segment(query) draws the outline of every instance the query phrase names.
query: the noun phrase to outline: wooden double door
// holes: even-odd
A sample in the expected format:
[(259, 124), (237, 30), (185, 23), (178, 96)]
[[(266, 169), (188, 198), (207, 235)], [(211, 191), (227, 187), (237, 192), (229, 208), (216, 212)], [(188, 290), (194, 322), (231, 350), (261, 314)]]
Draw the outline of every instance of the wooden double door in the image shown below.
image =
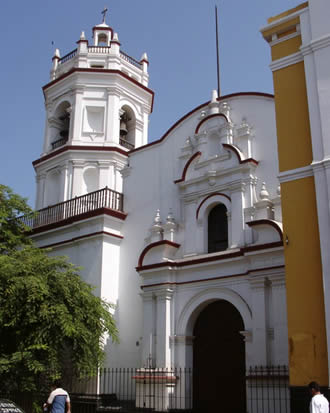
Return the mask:
[(203, 309), (197, 319), (194, 327), (193, 364), (193, 407), (197, 412), (210, 413), (246, 413), (245, 360), (245, 344), (240, 331), (244, 330), (243, 321), (237, 309), (227, 301), (220, 300), (211, 303)]

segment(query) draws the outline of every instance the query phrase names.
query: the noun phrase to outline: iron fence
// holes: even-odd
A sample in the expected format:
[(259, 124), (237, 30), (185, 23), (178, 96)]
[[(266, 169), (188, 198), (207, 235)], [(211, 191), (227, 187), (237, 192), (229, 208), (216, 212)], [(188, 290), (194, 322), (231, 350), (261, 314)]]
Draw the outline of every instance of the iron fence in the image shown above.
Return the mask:
[(253, 413), (290, 413), (290, 407), (289, 376), (288, 366), (255, 366), (249, 368), (246, 376), (247, 400), (248, 412)]
[[(72, 409), (72, 413), (105, 413), (118, 412), (125, 413), (146, 411), (151, 412), (194, 412), (193, 383), (193, 375), (198, 373), (189, 368), (108, 368), (101, 369), (92, 377), (79, 380), (67, 375), (63, 381), (63, 385), (70, 394)], [(246, 411), (237, 413), (290, 413), (290, 398), (289, 393), (288, 370), (287, 366), (255, 366), (248, 369), (245, 376), (246, 392)], [(7, 397), (19, 404), (28, 413), (36, 413), (31, 401), (32, 395), (14, 394)], [(46, 400), (47, 394), (33, 394), (34, 399), (41, 405)], [(211, 411), (221, 411), (221, 398), (217, 398), (218, 404)], [(199, 406), (199, 412), (205, 410)], [(226, 390), (219, 388), (219, 392)], [(215, 395), (211, 395), (213, 400)]]

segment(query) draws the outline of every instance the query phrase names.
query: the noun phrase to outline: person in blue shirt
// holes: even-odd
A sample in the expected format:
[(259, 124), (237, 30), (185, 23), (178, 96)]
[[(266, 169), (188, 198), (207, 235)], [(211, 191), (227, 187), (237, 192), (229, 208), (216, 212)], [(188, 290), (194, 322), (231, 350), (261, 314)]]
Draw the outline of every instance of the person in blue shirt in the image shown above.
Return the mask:
[(63, 389), (58, 382), (51, 387), (52, 390), (47, 400), (48, 412), (55, 413), (71, 413), (71, 409), (70, 398), (68, 392)]

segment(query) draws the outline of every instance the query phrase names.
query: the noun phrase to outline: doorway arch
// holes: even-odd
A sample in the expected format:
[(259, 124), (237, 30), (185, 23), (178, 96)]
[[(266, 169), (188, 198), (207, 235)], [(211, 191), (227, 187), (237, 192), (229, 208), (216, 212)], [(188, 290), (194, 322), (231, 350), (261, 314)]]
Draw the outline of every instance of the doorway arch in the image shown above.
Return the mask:
[(193, 332), (194, 337), (193, 352), (193, 369), (194, 373), (193, 388), (193, 405), (196, 411), (207, 413), (221, 410), (227, 413), (241, 413), (246, 411), (245, 364), (245, 346), (244, 339), (240, 332), (244, 330), (244, 322), (238, 310), (229, 302), (225, 300), (218, 300), (210, 303), (201, 311), (195, 322)]

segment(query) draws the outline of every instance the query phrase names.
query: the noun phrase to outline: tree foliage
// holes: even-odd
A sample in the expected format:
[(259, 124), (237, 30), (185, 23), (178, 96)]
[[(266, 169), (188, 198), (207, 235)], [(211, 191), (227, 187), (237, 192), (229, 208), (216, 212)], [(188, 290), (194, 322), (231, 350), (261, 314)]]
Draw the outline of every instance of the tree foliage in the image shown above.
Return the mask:
[(27, 214), (33, 213), (24, 200), (11, 192), (9, 188), (0, 185), (0, 350), (0, 380), (3, 390), (15, 390), (34, 390), (40, 386), (40, 378), (47, 376), (55, 379), (63, 375), (63, 366), (68, 363), (76, 372), (92, 371), (101, 364), (104, 358), (103, 341), (107, 335), (116, 340), (116, 328), (110, 312), (111, 305), (93, 294), (93, 287), (83, 281), (79, 275), (78, 268), (69, 263), (64, 257), (54, 257), (46, 254), (50, 251), (36, 248), (26, 234), (24, 224), (15, 218), (22, 213)]

